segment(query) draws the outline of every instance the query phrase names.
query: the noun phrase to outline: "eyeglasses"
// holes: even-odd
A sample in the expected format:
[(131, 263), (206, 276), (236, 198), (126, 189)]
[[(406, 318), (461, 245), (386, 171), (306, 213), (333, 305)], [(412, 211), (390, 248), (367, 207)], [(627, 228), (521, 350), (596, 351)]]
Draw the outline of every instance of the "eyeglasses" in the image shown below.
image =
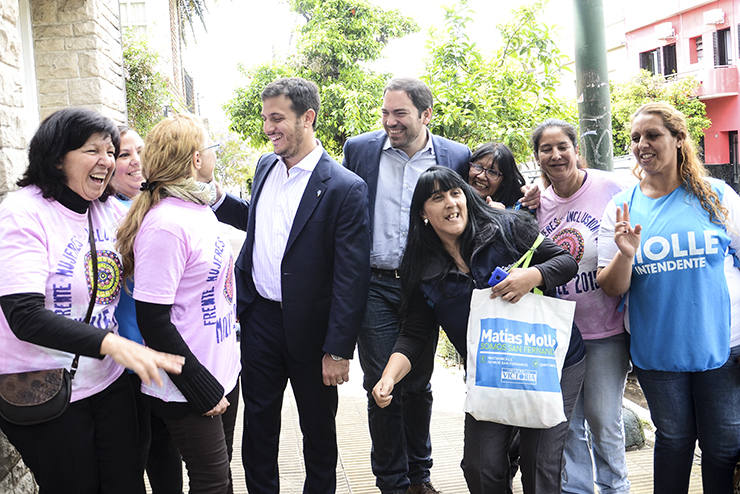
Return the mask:
[(479, 164), (473, 163), (469, 163), (470, 168), (474, 170), (476, 175), (484, 171), (489, 178), (493, 179), (497, 179), (503, 177), (503, 173), (499, 171), (494, 169), (493, 167), (489, 168), (485, 168)]
[(209, 149), (213, 149), (217, 152), (220, 148), (222, 144), (220, 143), (214, 143), (198, 151), (201, 152)]

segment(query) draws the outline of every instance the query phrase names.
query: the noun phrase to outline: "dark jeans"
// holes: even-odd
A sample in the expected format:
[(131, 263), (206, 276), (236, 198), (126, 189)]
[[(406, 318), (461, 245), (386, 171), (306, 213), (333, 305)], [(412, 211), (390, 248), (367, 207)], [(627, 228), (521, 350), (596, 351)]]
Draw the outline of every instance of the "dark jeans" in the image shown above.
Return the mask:
[(31, 469), (42, 494), (111, 494), (144, 493), (143, 471), (141, 470), (139, 434), (135, 405), (135, 395), (129, 379), (124, 374), (106, 389), (90, 397), (71, 403), (63, 415), (49, 422), (31, 426), (20, 426), (11, 424), (0, 418), (0, 427), (19, 452), (27, 466)]
[(297, 361), (288, 354), (280, 304), (259, 298), (240, 317), (242, 332), (242, 382), (244, 405), (244, 431), (242, 445), (242, 459), (249, 494), (276, 494), (280, 493), (278, 463), (278, 454), (282, 404), (285, 388), (289, 379), (295, 397), (303, 439), (303, 454), (306, 471), (304, 494), (321, 494), (334, 493), (336, 488), (337, 451), (335, 419), (338, 401), (337, 388), (322, 384), (322, 354), (308, 356), (307, 361)]
[[(465, 418), (464, 456), (461, 464), (467, 484), (471, 494), (505, 494), (511, 492), (511, 478), (509, 452), (511, 443), (518, 430), (520, 438), (519, 450), (520, 456), (519, 465), (521, 469), (523, 490), (525, 494), (555, 494), (560, 492), (561, 474), (564, 463), (563, 451), (569, 427), (568, 420), (548, 429), (521, 428), (492, 422), (478, 421), (466, 413)], [(563, 369), (560, 381), (565, 415), (568, 419), (574, 408), (584, 377), (586, 359)]]
[[(227, 444), (231, 439), (226, 436), (228, 430), (233, 437), (235, 413), (211, 417), (202, 415), (190, 410), (186, 404), (178, 403), (166, 403), (150, 396), (150, 401), (153, 415), (159, 417), (164, 422), (171, 437), (186, 465), (189, 481), (189, 493), (194, 494), (226, 494), (232, 491)], [(225, 396), (232, 406), (237, 406), (239, 389), (238, 385)]]
[(733, 470), (740, 457), (740, 346), (733, 348), (729, 359), (721, 368), (702, 372), (668, 372), (647, 370), (636, 368), (639, 381), (649, 406), (652, 420), (656, 427), (656, 437), (654, 453), (654, 493), (679, 494), (688, 492), (689, 481), (695, 444), (698, 439), (701, 450), (703, 492), (710, 494), (731, 494)]
[(140, 392), (141, 381), (135, 373), (127, 371), (126, 373), (134, 390), (136, 397), (137, 412), (139, 423), (140, 458), (142, 471), (146, 468), (147, 475), (153, 494), (182, 494), (183, 483), (182, 478), (182, 459), (170, 436), (165, 424), (160, 418), (152, 414), (149, 397)]
[(368, 421), (372, 441), (371, 464), (378, 488), (383, 492), (405, 491), (410, 484), (418, 484), (429, 481), (432, 463), (429, 427), (431, 417), (432, 399), (430, 380), (437, 340), (436, 334), (416, 366), (394, 389), (394, 398), (386, 408), (379, 408), (372, 397), (372, 389), (380, 378), (394, 347), (399, 331), (400, 280), (393, 277), (372, 272), (366, 311), (358, 339), (359, 356), (364, 375), (363, 385), (368, 394)]

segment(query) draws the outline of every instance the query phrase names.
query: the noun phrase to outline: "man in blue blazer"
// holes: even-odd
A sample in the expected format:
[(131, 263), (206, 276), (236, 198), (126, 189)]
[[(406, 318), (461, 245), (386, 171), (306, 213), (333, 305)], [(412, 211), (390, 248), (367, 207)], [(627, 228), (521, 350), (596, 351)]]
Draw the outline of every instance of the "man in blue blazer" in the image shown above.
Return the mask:
[(420, 362), (394, 391), (394, 398), (387, 408), (379, 408), (372, 397), (372, 390), (380, 378), (399, 333), (400, 282), (398, 272), (408, 230), (411, 198), (419, 175), (432, 165), (442, 165), (456, 170), (467, 180), (470, 151), (465, 145), (432, 134), (426, 129), (432, 115), (432, 94), (424, 83), (416, 79), (392, 79), (385, 88), (382, 107), (382, 122), (385, 130), (366, 133), (349, 139), (344, 146), (344, 165), (365, 180), (368, 186), (368, 211), (372, 233), (370, 286), (365, 314), (358, 340), (359, 355), (364, 374), (364, 386), (368, 394), (368, 420), (372, 441), (371, 464), (378, 488), (384, 493), (436, 493), (430, 482), (431, 446), (429, 431), (432, 402), (430, 380), (436, 346), (436, 337), (429, 345)]
[(237, 307), (242, 329), (242, 385), (245, 411), (242, 457), (249, 494), (278, 494), (280, 490), (277, 464), (282, 400), (286, 383), (290, 380), (297, 404), (304, 441), (304, 458), (306, 469), (305, 493), (335, 493), (337, 454), (335, 418), (337, 407), (337, 386), (348, 380), (349, 365), (367, 296), (369, 269), (369, 233), (366, 183), (338, 164), (323, 150), (314, 133), (319, 104), (318, 89), (314, 83), (296, 77), (273, 81), (262, 91), (264, 131), (274, 145), (274, 152), (262, 156), (258, 162), (254, 178), (251, 204), (228, 195), (215, 208), (218, 219), (247, 231), (246, 239), (235, 266), (237, 286)]

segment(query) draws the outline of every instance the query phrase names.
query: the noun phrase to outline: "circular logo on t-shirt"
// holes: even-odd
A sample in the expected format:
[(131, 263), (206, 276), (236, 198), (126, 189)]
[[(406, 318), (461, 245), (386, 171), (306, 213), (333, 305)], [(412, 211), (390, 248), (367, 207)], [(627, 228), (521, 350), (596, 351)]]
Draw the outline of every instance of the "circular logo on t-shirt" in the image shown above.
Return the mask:
[(229, 262), (224, 285), (224, 295), (226, 299), (229, 304), (233, 303), (234, 295), (234, 273), (233, 256), (231, 256)]
[(584, 248), (584, 240), (582, 235), (576, 228), (565, 228), (552, 237), (553, 242), (561, 247), (572, 255), (579, 264), (583, 256)]
[[(121, 281), (122, 265), (118, 256), (115, 252), (108, 250), (97, 250), (98, 277), (98, 281), (96, 303), (104, 305), (112, 303), (119, 294), (121, 287)], [(92, 295), (92, 281), (93, 272), (91, 254), (88, 252), (85, 257), (85, 271), (88, 288), (88, 293)]]

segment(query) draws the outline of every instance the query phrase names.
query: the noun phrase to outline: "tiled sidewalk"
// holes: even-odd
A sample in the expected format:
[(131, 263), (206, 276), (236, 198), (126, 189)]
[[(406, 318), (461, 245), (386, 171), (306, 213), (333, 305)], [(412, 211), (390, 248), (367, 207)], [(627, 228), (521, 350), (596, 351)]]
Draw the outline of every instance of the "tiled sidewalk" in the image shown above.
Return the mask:
[[(446, 494), (468, 494), (459, 464), (462, 457), (463, 435), (463, 414), (464, 388), (460, 371), (437, 365), (432, 382), (435, 401), (432, 423), (432, 437), (434, 465), (432, 472), (432, 482), (436, 488)], [(339, 449), (339, 460), (337, 468), (337, 492), (344, 494), (379, 494), (370, 467), (370, 441), (367, 425), (365, 393), (361, 385), (361, 370), (355, 358), (352, 366), (350, 382), (340, 387), (340, 400), (337, 420)], [(279, 463), (281, 482), (281, 494), (301, 494), (305, 472), (301, 452), (302, 437), (300, 431), (295, 403), (289, 386), (284, 401)], [(648, 447), (641, 450), (626, 453), (633, 494), (652, 493), (652, 449)], [(235, 436), (235, 455), (232, 467), (235, 484), (235, 493), (246, 493), (243, 470), (240, 462), (241, 420), (238, 420)], [(702, 493), (700, 472), (698, 462), (692, 473), (690, 493)], [(516, 479), (514, 493), (521, 493), (521, 485)]]

